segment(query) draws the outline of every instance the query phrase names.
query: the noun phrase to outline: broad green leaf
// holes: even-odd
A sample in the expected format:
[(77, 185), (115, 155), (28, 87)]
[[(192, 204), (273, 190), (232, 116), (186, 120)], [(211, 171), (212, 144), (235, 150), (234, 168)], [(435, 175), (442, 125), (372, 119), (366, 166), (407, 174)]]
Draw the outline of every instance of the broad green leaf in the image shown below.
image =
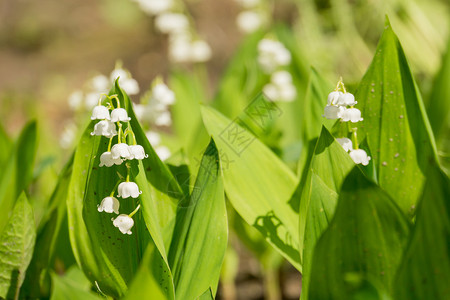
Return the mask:
[(24, 193), (22, 193), (16, 202), (8, 223), (0, 236), (0, 297), (7, 299), (18, 299), (20, 288), (25, 277), (25, 273), (32, 257), (36, 236), (33, 211)]
[(53, 284), (52, 293), (50, 299), (53, 300), (65, 299), (78, 300), (95, 300), (104, 299), (104, 298), (90, 291), (90, 282), (78, 268), (72, 268), (63, 276), (59, 276), (55, 273), (51, 273), (52, 282)]
[(361, 110), (364, 121), (359, 123), (358, 139), (362, 141), (366, 137), (373, 156), (371, 163), (375, 164), (379, 185), (392, 197), (405, 213), (413, 214), (425, 180), (424, 172), (435, 159), (435, 147), (429, 124), (419, 91), (414, 81), (404, 53), (399, 42), (388, 21), (387, 20), (384, 32), (379, 43), (373, 60), (359, 86), (355, 97), (359, 104), (355, 106)]
[(394, 289), (395, 299), (403, 300), (420, 299), (431, 299), (440, 300), (448, 299), (450, 294), (450, 246), (449, 242), (450, 234), (450, 205), (449, 201), (450, 189), (450, 181), (446, 175), (436, 168), (432, 168), (428, 174), (427, 179), (419, 206), (417, 212), (416, 223), (409, 240), (409, 244), (403, 257), (402, 262), (398, 270)]
[(303, 105), (304, 116), (303, 125), (303, 138), (305, 143), (319, 136), (323, 124), (329, 131), (335, 122), (335, 120), (328, 120), (323, 117), (324, 108), (327, 104), (328, 93), (332, 92), (332, 86), (318, 73), (316, 69), (311, 67), (308, 85)]
[(130, 300), (139, 299), (151, 299), (164, 300), (175, 299), (172, 275), (167, 265), (161, 256), (153, 241), (150, 241), (145, 252), (138, 271), (131, 284), (125, 298)]
[(37, 126), (36, 121), (29, 121), (25, 126), (21, 133), (17, 142), (17, 152), (16, 156), (17, 164), (17, 168), (18, 172), (16, 174), (17, 177), (16, 182), (17, 182), (16, 193), (17, 197), (21, 192), (21, 191), (27, 187), (33, 177), (34, 163), (36, 153), (37, 145)]
[(43, 224), (38, 230), (33, 256), (27, 271), (24, 283), (21, 290), (21, 297), (26, 298), (37, 298), (48, 297), (48, 287), (42, 285), (49, 282), (43, 283), (43, 272), (50, 268), (55, 254), (55, 248), (62, 242), (57, 240), (61, 230), (61, 226), (67, 225), (66, 219), (67, 217), (66, 213), (67, 209), (66, 204), (67, 193), (72, 170), (73, 155), (62, 171), (59, 177), (58, 182), (52, 194), (47, 207), (48, 212), (44, 217), (41, 224)]
[(221, 268), (227, 245), (228, 230), (224, 191), (219, 160), (219, 153), (212, 139), (202, 158), (197, 177), (189, 202), (179, 205), (180, 226), (176, 226), (176, 233), (174, 240), (176, 249), (173, 268), (177, 299), (197, 299), (206, 289), (211, 288), (214, 296), (216, 294)]
[(258, 229), (271, 245), (280, 251), (297, 269), (301, 270), (299, 250), (298, 215), (290, 205), (289, 201), (297, 185), (297, 181), (295, 176), (282, 161), (257, 139), (234, 121), (228, 119), (213, 109), (204, 107), (202, 111), (203, 119), (208, 132), (212, 135), (219, 150), (224, 179), (225, 192), (236, 210), (244, 219), (247, 223)]
[(137, 201), (141, 200), (142, 208), (134, 217), (133, 235), (124, 235), (112, 225), (110, 214), (97, 212), (97, 206), (105, 196), (109, 196), (120, 176), (125, 177), (127, 173), (126, 165), (108, 167), (98, 167), (100, 155), (108, 149), (108, 139), (98, 136), (94, 137), (90, 135), (95, 122), (91, 122), (81, 138), (76, 151), (71, 181), (69, 187), (69, 196), (67, 201), (71, 244), (77, 261), (90, 280), (96, 281), (103, 292), (114, 297), (124, 296), (127, 286), (135, 274), (151, 236), (160, 254), (158, 263), (162, 260), (167, 264), (165, 242), (168, 246), (172, 233), (175, 204), (170, 192), (182, 193), (178, 185), (167, 168), (159, 159), (150, 145), (138, 123), (132, 109), (130, 100), (120, 88), (117, 82), (111, 93), (118, 95), (122, 107), (126, 108), (131, 119), (130, 124), (136, 137), (137, 143), (143, 146), (149, 157), (140, 162), (131, 161), (131, 180), (136, 182), (143, 193), (138, 199), (121, 199), (120, 213), (129, 213), (138, 205)]
[(384, 291), (391, 291), (394, 277), (407, 241), (409, 230), (409, 224), (403, 213), (387, 194), (374, 183), (365, 178), (357, 165), (347, 177), (343, 184), (334, 216), (328, 227), (317, 242), (312, 260), (309, 290), (309, 299), (351, 299), (358, 290), (358, 283), (367, 280)]
[(215, 298), (214, 299), (214, 294), (211, 288), (209, 288), (209, 289), (205, 291), (202, 295), (196, 298), (196, 299), (201, 300), (214, 300)]
[[(4, 164), (10, 156), (10, 152), (12, 147), (12, 142), (8, 135), (4, 129), (1, 123), (0, 124), (0, 166), (4, 166)], [(0, 174), (0, 181), (1, 179), (3, 174)]]
[(334, 214), (342, 183), (355, 164), (339, 143), (333, 137), (325, 127), (322, 127), (322, 131), (315, 147), (311, 161), (308, 167), (308, 171), (306, 179), (300, 189), (302, 190), (300, 203), (299, 220), (299, 238), (302, 261), (302, 299), (307, 299), (308, 287), (311, 269), (311, 263), (313, 252), (316, 242), (328, 226)]

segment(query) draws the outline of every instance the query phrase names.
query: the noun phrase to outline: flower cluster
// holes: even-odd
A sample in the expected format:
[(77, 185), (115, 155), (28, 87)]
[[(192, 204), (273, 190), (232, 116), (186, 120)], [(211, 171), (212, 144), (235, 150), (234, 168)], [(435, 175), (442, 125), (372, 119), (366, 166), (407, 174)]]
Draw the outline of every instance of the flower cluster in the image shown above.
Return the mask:
[(291, 60), (291, 55), (288, 49), (287, 50), (281, 42), (272, 39), (264, 38), (258, 44), (258, 62), (260, 66), (265, 73), (270, 74), (270, 82), (263, 87), (263, 91), (270, 100), (275, 101), (279, 101), (290, 102), (296, 99), (297, 92), (295, 87), (293, 84), (291, 74), (282, 68), (290, 64)]
[[(102, 94), (106, 93), (117, 78), (119, 78), (119, 83), (123, 90), (129, 95), (134, 95), (139, 93), (139, 86), (136, 80), (132, 78), (130, 74), (127, 70), (123, 69), (120, 62), (118, 62), (115, 68), (111, 73), (109, 77), (101, 74), (94, 76), (86, 83), (84, 88), (76, 90), (69, 96), (68, 100), (70, 108), (75, 112), (83, 116), (95, 106)], [(77, 129), (79, 126), (72, 120), (67, 123), (64, 126), (63, 132), (60, 139), (60, 145), (66, 149), (71, 147), (77, 135)]]
[[(353, 94), (347, 92), (341, 78), (335, 90), (328, 95), (327, 104), (325, 108), (323, 117), (330, 119), (340, 119), (341, 122), (349, 122), (354, 123), (363, 121), (360, 110), (354, 107), (357, 103)], [(353, 141), (347, 137), (337, 138), (337, 140), (346, 152), (348, 152), (353, 161), (357, 164), (368, 165), (371, 158), (364, 150), (358, 148), (357, 135), (357, 128), (349, 128), (350, 133), (351, 132)]]
[[(130, 166), (127, 162), (134, 159), (141, 160), (148, 157), (143, 147), (137, 144), (136, 139), (129, 122), (131, 119), (125, 109), (120, 107), (120, 102), (116, 95), (107, 96), (109, 101), (108, 106), (103, 106), (100, 99), (97, 106), (93, 108), (91, 120), (98, 120), (91, 135), (104, 136), (109, 139), (108, 150), (101, 154), (99, 167), (111, 167), (114, 165), (120, 165), (126, 161), (127, 173), (126, 181), (119, 180), (109, 196), (105, 197), (98, 206), (98, 211), (102, 212), (119, 214), (120, 201), (115, 197), (123, 198), (138, 198), (141, 193), (137, 184), (130, 181)], [(131, 229), (134, 224), (132, 217), (138, 210), (140, 206), (138, 205), (136, 209), (129, 215), (121, 214), (113, 220), (113, 225), (118, 228), (124, 234), (132, 234)], [(133, 141), (131, 145), (127, 144), (127, 135), (131, 135)], [(113, 139), (117, 135), (117, 143), (113, 145)], [(115, 107), (112, 99), (116, 99), (117, 104)], [(123, 129), (123, 123), (127, 124), (126, 130)], [(117, 196), (115, 194), (117, 188)]]
[(178, 0), (134, 0), (144, 12), (155, 18), (155, 26), (160, 32), (169, 36), (169, 56), (170, 60), (176, 63), (195, 63), (206, 62), (211, 58), (212, 52), (208, 43), (204, 40), (198, 38), (188, 16), (184, 13), (185, 9), (182, 1)]
[[(158, 77), (153, 81), (151, 90), (141, 99), (141, 104), (134, 104), (134, 110), (138, 119), (144, 126), (152, 128), (155, 126), (158, 127), (167, 127), (172, 125), (172, 120), (170, 108), (176, 101), (175, 94), (163, 81), (161, 77)], [(154, 148), (161, 160), (167, 159), (171, 154), (168, 148), (160, 144), (161, 140), (159, 133), (149, 130), (146, 134), (147, 138)]]
[(258, 30), (264, 26), (267, 20), (267, 17), (265, 13), (267, 9), (264, 9), (264, 3), (260, 0), (234, 0), (244, 9), (238, 15), (236, 19), (236, 23), (240, 31), (247, 34), (254, 32)]

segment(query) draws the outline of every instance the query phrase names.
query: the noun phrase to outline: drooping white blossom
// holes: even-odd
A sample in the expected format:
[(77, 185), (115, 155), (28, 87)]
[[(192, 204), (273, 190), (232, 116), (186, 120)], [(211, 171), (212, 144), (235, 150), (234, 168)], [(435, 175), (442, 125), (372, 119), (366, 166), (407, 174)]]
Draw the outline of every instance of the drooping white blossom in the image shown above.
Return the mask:
[(91, 86), (93, 90), (93, 91), (100, 92), (104, 92), (108, 90), (110, 86), (110, 82), (106, 76), (104, 75), (95, 75), (90, 81)]
[(100, 105), (98, 105), (94, 107), (92, 113), (91, 120), (97, 120), (95, 119), (101, 120), (105, 120), (103, 119), (110, 120), (110, 115), (109, 111), (107, 107)]
[(127, 122), (131, 120), (132, 119), (128, 117), (127, 111), (123, 108), (115, 108), (111, 113), (111, 122), (119, 122), (119, 121), (123, 122)]
[(143, 11), (149, 15), (152, 16), (160, 14), (166, 12), (172, 8), (173, 4), (173, 0), (132, 0), (136, 2), (137, 2), (142, 11)]
[(338, 106), (332, 105), (326, 105), (325, 110), (324, 108), (324, 113), (323, 117), (327, 118), (328, 119), (339, 119), (341, 116), (342, 111), (346, 108)]
[(119, 84), (124, 91), (129, 95), (134, 95), (138, 94), (140, 90), (137, 81), (131, 77), (131, 75), (125, 70), (121, 68), (116, 68), (111, 72), (110, 76), (110, 80), (114, 82), (118, 77), (119, 79)]
[(155, 148), (156, 155), (157, 154), (161, 161), (165, 161), (167, 159), (171, 156), (171, 153), (169, 149), (165, 146), (159, 146)]
[(353, 94), (349, 93), (341, 93), (339, 96), (337, 103), (334, 103), (341, 106), (352, 106), (357, 104), (357, 101), (355, 101), (355, 98)]
[(127, 144), (125, 143), (120, 143), (113, 145), (111, 149), (111, 155), (113, 159), (121, 159), (119, 158), (126, 159), (132, 159), (132, 157), (129, 151), (129, 148)]
[(278, 41), (266, 38), (261, 40), (258, 44), (258, 62), (264, 72), (269, 73), (269, 74), (279, 67), (288, 65), (291, 61), (291, 55), (289, 51), (285, 48), (283, 44)]
[(167, 85), (162, 82), (157, 84), (152, 88), (152, 98), (158, 102), (163, 104), (166, 105), (171, 105), (175, 103), (175, 95), (173, 91), (169, 89)]
[(267, 84), (263, 87), (263, 91), (266, 95), (271, 101), (282, 101), (289, 102), (295, 100), (297, 93), (296, 89), (292, 82), (292, 77), (290, 73), (282, 70), (274, 72), (271, 76), (271, 82)]
[(328, 96), (327, 101), (327, 105), (337, 105), (339, 100), (340, 95), (341, 97), (342, 92), (338, 91), (332, 91)]
[(70, 148), (73, 144), (76, 137), (78, 127), (73, 122), (69, 122), (71, 123), (66, 124), (61, 135), (59, 143), (62, 148), (66, 149)]
[(173, 32), (187, 31), (189, 24), (189, 20), (184, 14), (178, 13), (166, 12), (168, 13), (163, 13), (157, 16), (155, 20), (155, 25), (158, 30), (163, 33), (168, 34), (175, 33)]
[(123, 234), (127, 234), (131, 235), (132, 233), (130, 229), (132, 228), (134, 224), (134, 220), (132, 218), (125, 214), (120, 214), (120, 215), (116, 217), (113, 221), (113, 225), (119, 229)]
[(68, 102), (71, 109), (76, 110), (80, 109), (82, 107), (83, 101), (83, 92), (80, 90), (76, 90), (69, 95)]
[(356, 149), (358, 150), (351, 150), (349, 154), (353, 161), (357, 164), (361, 164), (365, 166), (368, 165), (371, 158), (371, 157), (367, 155), (367, 154), (364, 150), (360, 149)]
[(93, 133), (92, 131), (90, 135), (95, 135), (99, 136), (100, 135), (110, 138), (118, 134), (117, 133), (117, 132), (115, 124), (108, 120), (102, 120), (95, 124)]
[(105, 197), (98, 206), (98, 211), (101, 212), (103, 211), (107, 213), (113, 213), (119, 214), (119, 208), (120, 204), (117, 198), (113, 197), (109, 196), (111, 197)]
[(161, 140), (161, 137), (159, 133), (152, 131), (148, 131), (147, 133), (146, 131), (146, 136), (152, 146), (155, 146), (159, 144)]
[(241, 32), (246, 33), (251, 33), (256, 31), (262, 27), (263, 21), (261, 14), (256, 11), (250, 10), (246, 10), (248, 11), (243, 11), (239, 13), (236, 19), (236, 22), (237, 26)]
[(338, 138), (336, 139), (338, 142), (343, 148), (346, 152), (353, 150), (353, 148), (352, 141), (348, 138), (343, 137), (345, 138)]
[(157, 115), (154, 121), (156, 126), (169, 126), (172, 124), (172, 120), (171, 115), (169, 111), (163, 111)]
[(344, 108), (345, 109), (340, 112), (340, 118), (345, 122), (351, 121), (353, 123), (360, 122), (358, 121), (363, 121), (363, 119), (361, 116), (361, 112), (359, 109), (355, 108), (348, 108), (350, 109)]
[(123, 161), (124, 160), (119, 157), (115, 159), (112, 157), (112, 153), (110, 152), (105, 152), (101, 154), (100, 158), (100, 162), (99, 167), (106, 166), (106, 167), (110, 167), (114, 165), (120, 165)]
[(133, 159), (141, 160), (148, 157), (148, 154), (145, 154), (145, 152), (144, 148), (140, 145), (130, 145), (128, 148), (130, 153), (130, 157)]
[(140, 191), (138, 186), (136, 183), (132, 182), (123, 182), (119, 184), (118, 189), (118, 197), (126, 198), (130, 197), (135, 198), (139, 197), (139, 195), (143, 192), (141, 191)]
[(212, 51), (211, 48), (207, 42), (203, 40), (196, 40), (191, 42), (190, 49), (190, 61), (198, 63), (205, 62), (211, 59), (212, 55)]

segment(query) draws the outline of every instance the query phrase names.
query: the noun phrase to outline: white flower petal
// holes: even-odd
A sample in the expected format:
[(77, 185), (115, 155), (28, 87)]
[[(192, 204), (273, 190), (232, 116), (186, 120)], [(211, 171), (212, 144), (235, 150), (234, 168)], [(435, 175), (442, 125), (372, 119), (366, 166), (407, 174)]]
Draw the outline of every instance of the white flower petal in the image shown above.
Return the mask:
[(130, 154), (128, 145), (125, 143), (120, 143), (113, 145), (111, 149), (111, 155), (114, 160), (122, 158), (125, 159), (130, 159), (134, 158)]
[(135, 159), (141, 160), (148, 157), (148, 156), (145, 152), (144, 148), (140, 145), (132, 145), (128, 147), (130, 153), (131, 154), (129, 155)]
[(348, 138), (337, 138), (338, 143), (343, 147), (346, 152), (353, 150), (353, 148), (352, 141)]
[(346, 122), (350, 121), (353, 123), (360, 122), (358, 121), (363, 121), (363, 119), (361, 116), (361, 112), (359, 109), (355, 108), (351, 108), (347, 109), (345, 108), (341, 111), (340, 116), (342, 120), (342, 121)]
[(125, 214), (122, 214), (118, 216), (113, 220), (113, 225), (116, 227), (118, 227), (120, 231), (124, 234), (128, 234), (131, 235), (132, 233), (130, 229), (132, 228), (134, 224), (134, 220), (132, 218)]
[(115, 159), (112, 156), (111, 152), (105, 152), (101, 154), (100, 158), (100, 162), (99, 167), (106, 166), (106, 167), (110, 167), (114, 165), (120, 165), (123, 161), (120, 157)]
[(142, 193), (139, 189), (138, 185), (136, 183), (132, 182), (123, 182), (119, 184), (118, 189), (118, 197), (127, 198), (129, 197), (136, 198)]
[(364, 150), (360, 149), (356, 149), (358, 150), (351, 150), (349, 154), (353, 161), (357, 164), (361, 164), (365, 166), (368, 165), (371, 158), (371, 157), (367, 155), (367, 154)]
[(93, 135), (100, 135), (110, 138), (118, 134), (117, 133), (117, 132), (115, 124), (108, 120), (103, 120), (94, 125), (94, 131), (90, 134)]
[(113, 213), (119, 214), (119, 208), (120, 204), (117, 198), (113, 197), (105, 197), (102, 201), (100, 205), (98, 207), (98, 211), (101, 212), (103, 211), (107, 213)]
[(105, 120), (110, 120), (110, 115), (109, 111), (107, 107), (100, 105), (98, 105), (94, 107), (92, 113), (91, 120), (96, 120), (96, 119), (100, 120), (107, 119)]
[(123, 122), (127, 122), (131, 120), (132, 119), (128, 117), (127, 111), (123, 108), (115, 108), (111, 113), (111, 122), (119, 122), (119, 121)]

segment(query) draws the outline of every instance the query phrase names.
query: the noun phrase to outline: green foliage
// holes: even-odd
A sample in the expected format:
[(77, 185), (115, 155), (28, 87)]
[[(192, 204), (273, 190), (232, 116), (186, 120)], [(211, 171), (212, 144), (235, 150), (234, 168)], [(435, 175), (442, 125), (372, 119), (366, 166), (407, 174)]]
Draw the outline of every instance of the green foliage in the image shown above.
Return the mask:
[(36, 234), (35, 229), (33, 212), (25, 194), (23, 192), (16, 201), (12, 214), (8, 222), (0, 236), (0, 297), (7, 299), (18, 299), (21, 286), (25, 277), (25, 272), (31, 260), (35, 243)]

